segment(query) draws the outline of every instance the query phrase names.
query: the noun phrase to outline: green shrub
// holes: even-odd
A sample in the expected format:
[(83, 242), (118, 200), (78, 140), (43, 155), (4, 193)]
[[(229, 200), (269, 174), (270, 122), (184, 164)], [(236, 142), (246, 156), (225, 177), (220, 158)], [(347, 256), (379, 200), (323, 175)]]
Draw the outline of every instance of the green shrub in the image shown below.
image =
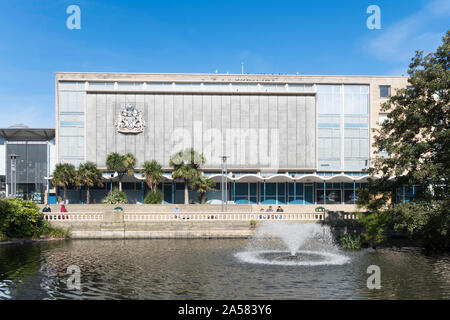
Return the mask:
[(254, 228), (255, 226), (256, 228), (257, 221), (255, 220), (250, 220), (250, 227)]
[(340, 238), (340, 241), (341, 245), (344, 249), (351, 250), (357, 250), (361, 249), (361, 238), (359, 235), (353, 236), (349, 234), (347, 234)]
[(391, 223), (391, 218), (389, 212), (385, 211), (375, 212), (367, 213), (363, 212), (358, 214), (359, 221), (365, 229), (363, 233), (365, 240), (369, 242), (371, 246), (375, 246), (384, 242), (387, 240), (386, 231), (389, 227)]
[(46, 237), (53, 238), (69, 238), (70, 236), (70, 230), (60, 227), (56, 227), (52, 226), (49, 222), (44, 220), (42, 223), (41, 231), (41, 235)]
[(21, 199), (0, 199), (0, 230), (7, 238), (30, 238), (34, 236), (39, 236), (42, 223), (42, 217), (36, 204), (30, 201), (26, 201)]
[(0, 231), (0, 242), (4, 242), (8, 240), (6, 236)]
[(154, 190), (148, 193), (145, 198), (144, 201), (145, 204), (161, 204), (163, 200), (163, 194), (158, 189), (154, 189)]
[(5, 241), (9, 238), (18, 238), (22, 239), (27, 238), (36, 238), (43, 236), (57, 238), (66, 238), (70, 236), (69, 231), (63, 228), (55, 227), (51, 226), (50, 223), (43, 219), (38, 207), (33, 202), (20, 199), (0, 199), (0, 241)]
[(124, 204), (128, 203), (128, 201), (126, 193), (122, 191), (120, 191), (116, 188), (114, 188), (112, 192), (109, 192), (107, 196), (102, 200), (103, 203), (108, 204)]

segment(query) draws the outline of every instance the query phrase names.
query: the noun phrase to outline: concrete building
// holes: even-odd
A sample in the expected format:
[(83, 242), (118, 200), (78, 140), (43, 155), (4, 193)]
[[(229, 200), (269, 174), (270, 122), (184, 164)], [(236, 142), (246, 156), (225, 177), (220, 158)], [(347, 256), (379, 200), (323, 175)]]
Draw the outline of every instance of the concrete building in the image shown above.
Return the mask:
[(40, 203), (47, 202), (45, 190), (49, 190), (48, 179), (55, 165), (55, 130), (52, 128), (30, 128), (24, 125), (15, 125), (7, 128), (0, 128), (0, 158), (4, 160), (0, 162), (0, 173), (1, 197), (8, 196), (17, 196)]
[[(141, 169), (144, 161), (157, 160), (166, 170), (164, 182), (160, 185), (166, 203), (180, 203), (184, 202), (183, 183), (171, 179), (169, 160), (174, 153), (191, 146), (205, 155), (207, 161), (203, 172), (219, 183), (221, 179), (221, 155), (228, 155), (228, 199), (235, 203), (287, 204), (339, 204), (354, 203), (357, 189), (367, 183), (367, 175), (362, 171), (368, 168), (374, 154), (372, 129), (386, 117), (380, 111), (380, 106), (393, 91), (407, 86), (407, 77), (361, 76), (244, 75), (204, 74), (136, 74), (114, 73), (56, 73), (56, 155), (56, 162), (69, 162), (76, 166), (86, 161), (91, 161), (104, 170), (105, 188), (93, 190), (93, 197), (98, 203), (117, 179), (112, 172), (107, 171), (105, 161), (107, 154), (114, 152), (124, 154), (130, 152), (137, 158), (137, 167)], [(146, 185), (138, 172), (134, 177), (127, 177), (124, 188), (132, 202), (141, 202), (146, 192)], [(84, 200), (83, 190), (73, 190), (69, 192), (70, 202), (79, 202)], [(220, 199), (220, 190), (207, 194), (208, 200)], [(197, 200), (194, 191), (190, 198)]]

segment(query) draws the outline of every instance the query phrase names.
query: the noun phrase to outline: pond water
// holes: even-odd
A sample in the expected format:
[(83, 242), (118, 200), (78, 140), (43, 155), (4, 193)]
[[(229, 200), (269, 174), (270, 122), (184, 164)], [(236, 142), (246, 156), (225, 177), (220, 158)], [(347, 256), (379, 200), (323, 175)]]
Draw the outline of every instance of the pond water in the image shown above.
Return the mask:
[[(252, 263), (239, 256), (248, 251), (250, 240), (240, 239), (212, 240), (74, 240), (0, 246), (0, 299), (450, 299), (450, 255), (426, 256), (418, 249), (368, 249), (355, 252), (343, 251), (335, 252), (342, 263), (333, 264), (307, 263), (287, 263)], [(381, 271), (381, 289), (368, 289), (366, 283), (369, 276), (366, 269), (371, 265), (378, 265)], [(66, 272), (70, 265), (79, 266), (81, 273), (81, 289), (68, 289), (67, 282), (70, 276)], [(309, 259), (319, 262), (322, 255), (303, 251), (294, 260)], [(274, 251), (265, 251), (263, 259), (273, 259)]]

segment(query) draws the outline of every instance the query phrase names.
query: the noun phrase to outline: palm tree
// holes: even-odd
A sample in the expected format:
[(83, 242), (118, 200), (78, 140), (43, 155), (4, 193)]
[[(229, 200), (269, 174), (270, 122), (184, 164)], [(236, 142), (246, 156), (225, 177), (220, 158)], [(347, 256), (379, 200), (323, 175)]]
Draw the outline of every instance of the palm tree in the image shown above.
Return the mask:
[(197, 191), (200, 195), (200, 203), (203, 204), (206, 202), (206, 192), (215, 190), (215, 182), (211, 179), (203, 175), (198, 175), (191, 183), (191, 187)]
[(122, 179), (125, 174), (132, 175), (134, 174), (134, 167), (136, 163), (136, 159), (130, 152), (125, 155), (121, 155), (115, 152), (114, 152), (107, 155), (106, 161), (106, 165), (108, 169), (117, 172), (119, 179), (119, 191), (122, 191)]
[(66, 197), (67, 186), (71, 184), (75, 184), (76, 182), (76, 175), (77, 177), (75, 166), (69, 163), (62, 163), (64, 164), (58, 163), (60, 164), (56, 164), (55, 169), (53, 173), (53, 181), (56, 185), (61, 186), (62, 186), (64, 191), (63, 198), (64, 203), (66, 203), (67, 195)]
[(151, 191), (153, 191), (161, 181), (163, 177), (163, 174), (162, 167), (157, 161), (153, 159), (152, 161), (148, 161), (144, 162), (144, 166), (143, 173), (146, 180), (146, 182), (149, 187)]
[(90, 187), (96, 186), (100, 187), (103, 186), (102, 179), (102, 175), (100, 171), (94, 163), (89, 161), (80, 165), (77, 174), (77, 182), (81, 185), (86, 185), (86, 203), (89, 204), (90, 202)]
[(183, 179), (185, 186), (185, 204), (189, 204), (189, 197), (188, 188), (190, 184), (200, 173), (200, 167), (205, 163), (205, 159), (203, 155), (198, 153), (192, 148), (188, 148), (183, 151), (180, 151), (170, 158), (169, 165), (173, 167), (172, 177), (175, 179)]
[(124, 165), (126, 170), (126, 174), (130, 176), (132, 176), (133, 175), (135, 171), (136, 159), (133, 154), (129, 153), (126, 153), (124, 157)]

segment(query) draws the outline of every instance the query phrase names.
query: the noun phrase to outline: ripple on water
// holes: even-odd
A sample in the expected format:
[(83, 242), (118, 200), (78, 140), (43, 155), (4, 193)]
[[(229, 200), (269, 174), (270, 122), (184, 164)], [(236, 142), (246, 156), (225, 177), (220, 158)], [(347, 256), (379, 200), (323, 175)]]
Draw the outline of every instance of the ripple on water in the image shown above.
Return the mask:
[(351, 259), (349, 257), (335, 253), (319, 251), (298, 250), (294, 256), (290, 252), (278, 250), (255, 250), (253, 251), (244, 251), (236, 253), (235, 255), (240, 261), (248, 263), (259, 264), (274, 265), (297, 266), (308, 266), (331, 265), (342, 265), (348, 263)]

